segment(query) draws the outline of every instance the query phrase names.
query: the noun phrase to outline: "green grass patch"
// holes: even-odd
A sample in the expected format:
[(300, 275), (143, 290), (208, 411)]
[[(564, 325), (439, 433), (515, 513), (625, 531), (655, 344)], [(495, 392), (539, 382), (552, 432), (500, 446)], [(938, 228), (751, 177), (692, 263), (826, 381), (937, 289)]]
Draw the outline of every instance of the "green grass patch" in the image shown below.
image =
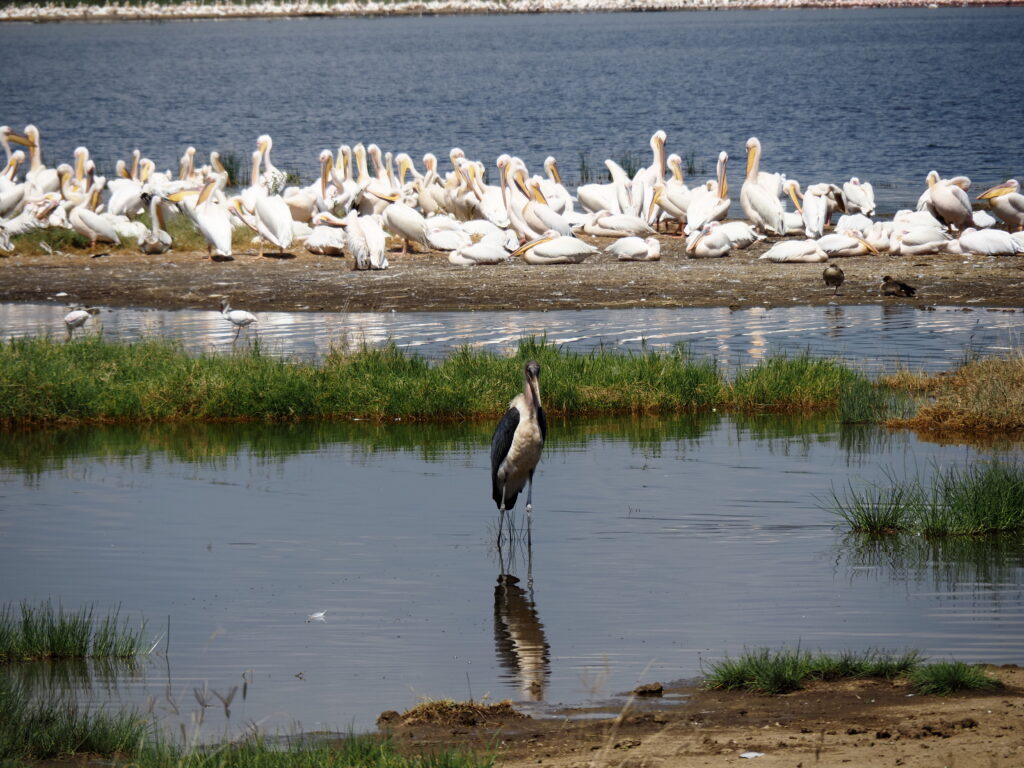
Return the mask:
[(937, 662), (921, 666), (911, 671), (909, 678), (916, 692), (925, 695), (946, 695), (963, 691), (987, 691), (996, 690), (1002, 687), (1002, 683), (989, 675), (978, 665), (972, 665), (957, 661)]
[(871, 650), (860, 653), (846, 652), (837, 655), (814, 653), (804, 650), (783, 648), (779, 650), (761, 649), (747, 652), (736, 658), (727, 657), (712, 664), (705, 682), (707, 688), (730, 690), (744, 690), (769, 694), (783, 694), (802, 688), (806, 681), (813, 679), (829, 681), (873, 677), (891, 679), (908, 673), (920, 664), (920, 656), (916, 651), (894, 654)]
[(138, 714), (129, 712), (109, 713), (101, 710), (87, 711), (65, 696), (53, 697), (45, 701), (35, 700), (27, 689), (0, 676), (0, 760), (15, 761), (21, 766), (26, 761), (44, 760), (64, 755), (87, 754), (112, 755), (132, 755), (140, 750), (148, 730), (146, 720)]
[(1024, 468), (1019, 464), (994, 461), (962, 468), (955, 466), (935, 471), (926, 482), (917, 477), (902, 481), (890, 477), (888, 486), (871, 486), (861, 489), (851, 486), (842, 494), (833, 491), (831, 509), (852, 531), (874, 535), (903, 532), (931, 536), (973, 536), (1024, 530)]
[(267, 355), (258, 340), (232, 353), (189, 355), (179, 344), (161, 339), (121, 345), (91, 334), (66, 344), (50, 338), (14, 339), (0, 345), (0, 424), (7, 426), (190, 421), (296, 421), (304, 419), (346, 419), (435, 421), (493, 419), (521, 388), (521, 368), (526, 359), (537, 359), (543, 367), (541, 383), (546, 412), (552, 417), (686, 413), (726, 410), (739, 413), (839, 413), (847, 392), (876, 393), (863, 376), (836, 361), (806, 358), (771, 358), (727, 381), (713, 359), (697, 359), (680, 347), (667, 352), (644, 351), (625, 354), (604, 349), (585, 354), (563, 350), (542, 340), (524, 339), (511, 359), (463, 348), (436, 364), (392, 346), (332, 352), (320, 363), (280, 359)]
[(136, 628), (126, 620), (120, 621), (118, 611), (102, 617), (96, 617), (92, 606), (69, 611), (48, 601), (38, 604), (22, 601), (17, 609), (9, 603), (0, 607), (0, 663), (46, 660), (81, 659), (88, 657), (115, 659), (130, 659), (148, 650), (143, 639), (145, 623)]

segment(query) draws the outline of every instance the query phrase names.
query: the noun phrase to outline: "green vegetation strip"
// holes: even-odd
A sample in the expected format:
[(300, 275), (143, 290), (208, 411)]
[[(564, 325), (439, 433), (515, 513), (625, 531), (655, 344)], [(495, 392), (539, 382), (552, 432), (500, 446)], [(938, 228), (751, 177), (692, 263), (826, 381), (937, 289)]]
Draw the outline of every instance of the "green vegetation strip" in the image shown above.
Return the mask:
[(833, 511), (855, 532), (871, 534), (910, 533), (924, 536), (979, 535), (1024, 530), (1024, 468), (1019, 464), (994, 461), (961, 468), (955, 466), (942, 470), (935, 470), (927, 482), (917, 478), (901, 481), (891, 477), (889, 486), (871, 486), (861, 489), (851, 486), (841, 495), (833, 490)]
[(82, 659), (88, 657), (114, 659), (130, 659), (148, 650), (143, 641), (144, 623), (138, 629), (130, 627), (127, 620), (120, 622), (118, 612), (99, 618), (94, 616), (94, 607), (84, 607), (76, 611), (67, 611), (61, 606), (54, 607), (50, 601), (35, 605), (23, 601), (17, 610), (10, 603), (0, 607), (0, 664), (48, 659)]
[(890, 395), (838, 361), (803, 357), (770, 359), (728, 381), (713, 360), (692, 358), (682, 347), (670, 352), (617, 353), (603, 350), (588, 354), (569, 352), (535, 339), (523, 340), (513, 359), (463, 348), (435, 364), (391, 346), (348, 353), (333, 351), (320, 363), (297, 362), (269, 357), (258, 343), (230, 355), (189, 355), (177, 344), (165, 340), (123, 344), (90, 337), (67, 343), (47, 338), (15, 339), (0, 345), (0, 425), (81, 424), (85, 423), (236, 420), (289, 421), (317, 418), (387, 420), (465, 420), (496, 417), (520, 388), (523, 360), (538, 359), (543, 367), (541, 382), (545, 407), (551, 416), (688, 412), (727, 409), (745, 413), (837, 410), (846, 421), (878, 420), (889, 413)]
[(800, 689), (809, 680), (831, 681), (845, 679), (882, 678), (886, 679), (907, 678), (916, 692), (926, 694), (948, 694), (963, 690), (988, 690), (1000, 687), (1000, 683), (983, 672), (979, 667), (959, 662), (938, 662), (926, 664), (918, 652), (912, 650), (898, 655), (869, 650), (862, 653), (847, 652), (835, 655), (782, 648), (777, 651), (763, 649), (747, 652), (735, 659), (728, 657), (712, 664), (704, 685), (711, 689), (744, 690), (769, 694), (781, 694)]

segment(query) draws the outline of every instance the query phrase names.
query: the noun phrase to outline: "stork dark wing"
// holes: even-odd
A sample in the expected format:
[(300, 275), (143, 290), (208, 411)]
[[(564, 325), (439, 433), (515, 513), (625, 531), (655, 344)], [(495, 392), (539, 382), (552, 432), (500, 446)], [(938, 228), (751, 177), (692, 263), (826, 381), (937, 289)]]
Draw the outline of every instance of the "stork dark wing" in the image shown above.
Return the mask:
[(539, 407), (537, 410), (537, 419), (541, 433), (542, 441), (546, 441), (547, 429), (547, 425), (546, 416), (543, 407)]
[(520, 414), (518, 409), (513, 407), (508, 409), (499, 422), (492, 436), (491, 449), (491, 463), (492, 495), (496, 504), (500, 507), (502, 499), (502, 490), (499, 486), (497, 479), (498, 469), (510, 450), (516, 430), (520, 421)]

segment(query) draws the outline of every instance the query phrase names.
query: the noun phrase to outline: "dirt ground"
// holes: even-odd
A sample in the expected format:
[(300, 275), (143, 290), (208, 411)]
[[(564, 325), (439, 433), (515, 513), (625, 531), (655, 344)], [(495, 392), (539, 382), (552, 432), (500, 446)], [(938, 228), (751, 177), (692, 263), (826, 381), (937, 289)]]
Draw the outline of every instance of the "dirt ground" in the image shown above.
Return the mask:
[[(878, 256), (837, 259), (847, 278), (837, 297), (822, 284), (822, 264), (776, 264), (757, 260), (772, 240), (719, 259), (687, 259), (680, 239), (662, 235), (662, 260), (654, 263), (621, 263), (602, 252), (577, 265), (530, 266), (519, 260), (495, 266), (454, 267), (441, 252), (399, 255), (397, 242), (390, 240), (389, 270), (374, 272), (352, 272), (351, 259), (315, 256), (298, 247), (288, 254), (259, 257), (253, 252), (222, 261), (208, 262), (204, 253), (190, 252), (150, 256), (127, 250), (92, 258), (87, 253), (15, 255), (0, 259), (0, 300), (165, 308), (216, 308), (220, 297), (228, 297), (233, 306), (254, 311), (424, 311), (506, 309), (540, 310), (639, 307), (745, 307), (908, 302), (917, 306), (950, 305), (1024, 308), (1024, 259), (1011, 257), (957, 256), (894, 257)], [(916, 299), (883, 298), (878, 291), (881, 276), (889, 275), (919, 288)], [(610, 239), (584, 237), (603, 249)]]
[[(542, 765), (563, 768), (639, 768), (750, 765), (756, 768), (829, 766), (935, 768), (942, 766), (1005, 768), (1024, 766), (1024, 668), (1010, 666), (987, 669), (1007, 686), (994, 693), (945, 696), (913, 696), (906, 684), (875, 680), (815, 684), (791, 694), (771, 696), (667, 686), (664, 692), (684, 695), (684, 703), (662, 704), (659, 698), (635, 698), (629, 708), (599, 720), (574, 720), (575, 710), (551, 719), (524, 718), (508, 715), (491, 720), (466, 717), (460, 722), (402, 724), (396, 713), (385, 713), (380, 724), (402, 743), (419, 748), (460, 745), (497, 750), (497, 765), (508, 768)], [(742, 758), (750, 752), (762, 753), (757, 757)]]

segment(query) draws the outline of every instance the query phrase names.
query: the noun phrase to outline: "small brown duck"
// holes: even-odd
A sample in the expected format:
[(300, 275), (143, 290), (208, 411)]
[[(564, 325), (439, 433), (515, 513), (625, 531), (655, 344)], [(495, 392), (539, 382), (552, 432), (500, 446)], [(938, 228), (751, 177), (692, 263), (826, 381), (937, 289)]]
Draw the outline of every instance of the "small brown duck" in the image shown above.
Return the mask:
[(880, 291), (883, 296), (910, 297), (914, 297), (917, 289), (905, 283), (894, 279), (887, 275), (882, 278)]
[(838, 266), (834, 264), (830, 264), (823, 270), (822, 277), (826, 286), (834, 288), (833, 295), (837, 295), (839, 287), (843, 284), (845, 277), (843, 270)]

